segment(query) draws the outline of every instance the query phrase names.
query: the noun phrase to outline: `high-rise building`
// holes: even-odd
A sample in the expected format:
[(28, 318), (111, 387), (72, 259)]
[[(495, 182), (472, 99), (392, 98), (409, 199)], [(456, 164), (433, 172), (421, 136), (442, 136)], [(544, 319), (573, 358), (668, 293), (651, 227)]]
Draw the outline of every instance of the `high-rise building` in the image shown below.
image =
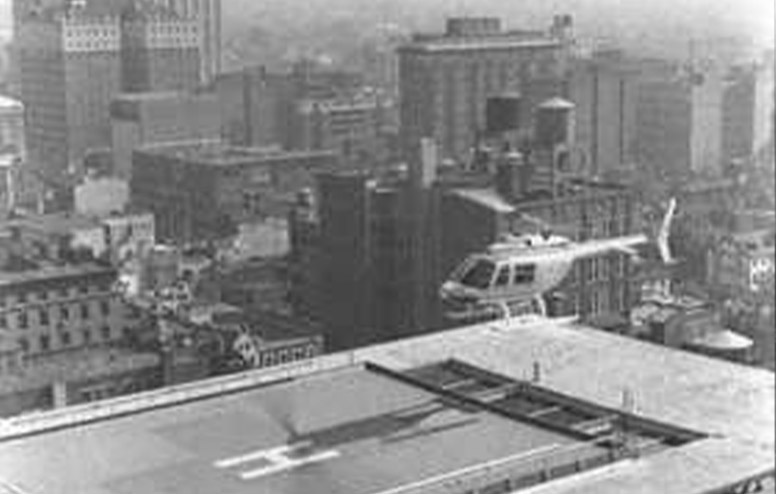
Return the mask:
[(635, 139), (635, 129), (636, 79), (634, 71), (629, 68), (619, 52), (598, 52), (589, 57), (575, 59), (572, 64), (568, 98), (575, 104), (575, 150), (573, 159), (578, 161), (582, 169), (592, 174), (601, 174), (619, 169), (633, 160), (633, 147)]
[(638, 93), (636, 107), (636, 158), (642, 166), (662, 168), (665, 172), (681, 175), (691, 173), (720, 173), (722, 161), (722, 102), (723, 84), (720, 70), (714, 66), (702, 67), (688, 67), (658, 60), (647, 60), (636, 63), (639, 71)]
[(755, 157), (762, 159), (762, 154), (773, 139), (774, 85), (773, 68), (760, 62), (750, 64), (735, 66), (726, 77), (723, 98), (722, 156), (726, 163), (734, 159), (747, 159)]
[[(485, 106), (488, 97), (505, 92), (519, 92), (530, 108), (547, 98), (564, 93), (567, 68), (567, 44), (571, 21), (568, 16), (557, 16), (550, 31), (504, 31), (498, 18), (448, 18), (446, 33), (439, 35), (417, 34), (412, 41), (399, 48), (400, 108), (400, 127), (402, 146), (406, 160), (416, 157), (418, 140), (425, 137), (433, 138), (439, 143), (441, 158), (466, 159), (476, 140), (485, 131)], [(530, 128), (531, 115), (525, 115), (524, 127)]]
[(122, 45), (121, 49), (122, 73), (122, 89), (128, 92), (140, 92), (173, 90), (177, 91), (195, 89), (200, 83), (200, 40), (201, 36), (196, 19), (184, 17), (168, 12), (145, 12), (141, 10), (133, 10), (124, 14), (122, 20)]
[(181, 15), (186, 18), (195, 19), (198, 24), (201, 35), (199, 43), (201, 57), (200, 72), (200, 82), (207, 85), (220, 73), (221, 65), (221, 0), (156, 0), (172, 7)]
[(120, 18), (113, 16), (93, 16), (76, 11), (47, 13), (22, 24), (19, 30), (22, 97), (25, 104), (27, 144), (31, 166), (45, 182), (62, 183), (69, 171), (80, 170), (82, 159), (88, 149), (101, 147), (109, 143), (110, 134), (107, 108), (110, 100), (120, 87), (120, 49), (121, 41)]
[(107, 147), (111, 141), (109, 106), (112, 99), (123, 87), (138, 91), (191, 88), (198, 83), (197, 28), (189, 22), (151, 6), (138, 7), (118, 0), (114, 2), (50, 2), (45, 5), (27, 4), (28, 11), (18, 6), (17, 29), (19, 38), (22, 99), (25, 104), (27, 142), (31, 167), (47, 186), (57, 188), (70, 183), (71, 175), (81, 175), (84, 157), (89, 150)]

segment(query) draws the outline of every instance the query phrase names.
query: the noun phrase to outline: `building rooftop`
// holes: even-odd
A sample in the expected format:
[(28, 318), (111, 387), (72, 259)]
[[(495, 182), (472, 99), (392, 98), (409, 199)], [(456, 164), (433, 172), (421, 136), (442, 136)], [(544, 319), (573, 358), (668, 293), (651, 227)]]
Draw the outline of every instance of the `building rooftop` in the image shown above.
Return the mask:
[(223, 166), (236, 166), (260, 162), (268, 164), (284, 162), (289, 159), (309, 157), (335, 157), (336, 153), (332, 151), (286, 151), (277, 146), (269, 146), (260, 148), (240, 147), (231, 145), (216, 141), (200, 141), (183, 143), (150, 145), (142, 148), (142, 153), (163, 156), (180, 160), (185, 163), (193, 164)]
[(99, 275), (111, 274), (115, 272), (113, 268), (93, 263), (83, 263), (85, 264), (61, 265), (43, 265), (36, 269), (32, 269), (19, 271), (4, 271), (0, 272), (0, 287), (23, 283), (29, 283), (45, 281), (57, 279), (95, 275)]
[[(0, 484), (13, 485), (18, 493), (124, 494), (137, 492), (322, 493), (409, 493), (430, 492), (466, 492), (459, 480), (474, 481), (476, 466), (489, 461), (489, 471), (477, 470), (480, 475), (491, 475), (507, 466), (523, 469), (555, 452), (587, 451), (600, 454), (598, 443), (579, 446), (579, 435), (572, 434), (574, 410), (620, 410), (625, 389), (630, 395), (632, 420), (658, 423), (699, 434), (666, 448), (542, 484), (544, 494), (596, 493), (685, 494), (713, 492), (748, 479), (774, 475), (774, 373), (600, 332), (571, 322), (536, 320), (491, 323), (375, 346), (264, 370), (258, 370), (0, 422)], [(538, 393), (540, 398), (558, 394), (569, 397), (542, 420), (537, 410), (533, 420), (515, 420), (501, 405), (526, 406)], [(432, 378), (420, 376), (418, 371), (451, 359), (474, 370), (469, 379), (446, 382), (445, 373)], [(481, 396), (469, 385), (507, 379), (519, 386), (495, 388), (473, 401), (455, 396)], [(541, 370), (540, 387), (521, 385), (538, 363)], [(551, 414), (566, 427), (546, 426)], [(533, 412), (512, 410), (518, 415), (529, 417)]]
[(107, 348), (93, 347), (64, 352), (38, 359), (27, 359), (22, 368), (13, 373), (5, 372), (0, 380), (0, 395), (27, 390), (39, 389), (57, 382), (76, 382), (96, 378), (107, 375), (116, 375), (132, 371), (159, 366), (160, 361), (159, 356), (153, 353), (141, 353), (115, 348)]
[(8, 226), (17, 227), (23, 230), (34, 230), (53, 235), (67, 235), (76, 230), (92, 229), (100, 227), (99, 221), (87, 216), (68, 212), (39, 215), (30, 215), (25, 217), (13, 219)]

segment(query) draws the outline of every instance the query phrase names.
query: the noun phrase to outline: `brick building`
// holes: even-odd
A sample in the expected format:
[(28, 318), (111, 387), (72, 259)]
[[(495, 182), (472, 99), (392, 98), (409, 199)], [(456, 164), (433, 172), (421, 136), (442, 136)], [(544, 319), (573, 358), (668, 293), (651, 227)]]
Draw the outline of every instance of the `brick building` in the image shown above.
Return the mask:
[(285, 217), (294, 193), (299, 189), (311, 185), (313, 173), (333, 168), (336, 164), (336, 156), (328, 151), (305, 152), (287, 152), (274, 148), (243, 148), (211, 143), (181, 143), (145, 148), (134, 153), (131, 189), (132, 202), (142, 209), (152, 211), (156, 218), (158, 238), (163, 241), (181, 243), (218, 238), (236, 233), (237, 224), (271, 217)]

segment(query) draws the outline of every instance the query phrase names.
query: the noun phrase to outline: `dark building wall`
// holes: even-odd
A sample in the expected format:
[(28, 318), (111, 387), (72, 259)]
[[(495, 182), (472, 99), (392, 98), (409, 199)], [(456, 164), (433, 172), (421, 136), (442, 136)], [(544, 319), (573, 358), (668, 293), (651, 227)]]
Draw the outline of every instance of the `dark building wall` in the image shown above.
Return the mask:
[[(153, 211), (156, 218), (157, 236), (164, 241), (185, 242), (218, 238), (233, 234), (238, 223), (270, 217), (285, 218), (289, 212), (291, 194), (300, 189), (311, 186), (315, 172), (335, 167), (336, 157), (330, 153), (287, 153), (280, 151), (257, 152), (253, 157), (248, 149), (246, 158), (240, 163), (221, 164), (209, 161), (207, 157), (176, 158), (174, 153), (162, 147), (159, 151), (141, 151), (133, 153), (133, 174), (131, 184), (132, 200), (139, 206)], [(223, 153), (225, 157), (231, 152), (229, 147), (217, 146), (216, 154)]]
[(80, 172), (84, 155), (90, 149), (110, 146), (111, 142), (109, 108), (113, 96), (119, 91), (120, 73), (120, 62), (117, 52), (99, 52), (86, 54), (74, 53), (67, 56), (65, 68), (65, 76), (67, 83), (67, 100), (68, 104), (67, 115), (69, 140), (68, 151), (70, 162), (76, 165), (76, 171)]
[(317, 271), (319, 278), (321, 318), (325, 333), (325, 338), (330, 350), (357, 347), (372, 341), (374, 328), (369, 324), (372, 296), (369, 289), (368, 277), (369, 271), (369, 246), (372, 240), (369, 225), (369, 213), (371, 198), (367, 177), (362, 175), (347, 176), (325, 175), (319, 178), (318, 186), (320, 205), (319, 265)]

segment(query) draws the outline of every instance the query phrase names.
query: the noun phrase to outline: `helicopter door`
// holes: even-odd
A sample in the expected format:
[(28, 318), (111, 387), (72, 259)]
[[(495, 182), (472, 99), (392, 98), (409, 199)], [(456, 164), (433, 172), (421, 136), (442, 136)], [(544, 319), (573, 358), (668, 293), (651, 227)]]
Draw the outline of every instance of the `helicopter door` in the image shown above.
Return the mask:
[(502, 291), (508, 288), (510, 282), (511, 274), (511, 265), (502, 265), (499, 269), (495, 278), (493, 286), (496, 291)]

